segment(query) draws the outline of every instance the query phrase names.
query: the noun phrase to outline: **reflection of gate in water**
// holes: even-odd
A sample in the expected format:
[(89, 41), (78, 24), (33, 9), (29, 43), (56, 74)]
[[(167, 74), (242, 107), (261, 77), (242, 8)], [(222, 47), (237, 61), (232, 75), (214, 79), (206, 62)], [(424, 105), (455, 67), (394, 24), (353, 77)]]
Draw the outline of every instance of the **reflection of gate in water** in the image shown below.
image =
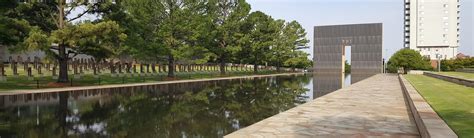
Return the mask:
[[(314, 31), (314, 73), (321, 74), (316, 76), (330, 76), (334, 77), (338, 74), (339, 79), (330, 79), (333, 80), (339, 80), (342, 87), (344, 65), (345, 55), (344, 50), (345, 46), (351, 46), (351, 82), (354, 83), (367, 78), (371, 76), (382, 72), (382, 30), (383, 28), (381, 23), (377, 23), (373, 24), (362, 24), (346, 25), (324, 26), (316, 26)], [(328, 75), (321, 75), (326, 73)]]

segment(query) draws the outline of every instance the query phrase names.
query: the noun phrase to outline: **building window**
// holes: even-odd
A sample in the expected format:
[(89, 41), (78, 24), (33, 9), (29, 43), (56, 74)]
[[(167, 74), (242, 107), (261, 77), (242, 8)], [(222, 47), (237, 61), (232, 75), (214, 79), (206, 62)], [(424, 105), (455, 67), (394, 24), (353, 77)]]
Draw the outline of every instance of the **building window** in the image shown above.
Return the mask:
[(444, 13), (447, 14), (450, 12), (448, 10), (444, 10)]
[(444, 28), (444, 31), (447, 32), (450, 30), (448, 28)]
[(448, 20), (450, 18), (446, 16), (442, 18), (444, 19), (442, 20)]
[(447, 26), (450, 24), (448, 22), (444, 22), (444, 25)]
[(424, 17), (420, 17), (420, 21), (423, 21), (424, 19)]
[(420, 23), (420, 26), (424, 26), (424, 23)]
[(446, 40), (444, 40), (444, 43), (447, 44), (449, 42)]
[(448, 8), (450, 6), (448, 4), (444, 4), (443, 6), (444, 8)]
[(446, 38), (447, 38), (448, 35), (447, 34), (443, 34), (443, 37)]
[(426, 13), (424, 11), (420, 11), (420, 14), (424, 15), (422, 14)]
[(424, 32), (424, 29), (420, 29), (420, 32)]

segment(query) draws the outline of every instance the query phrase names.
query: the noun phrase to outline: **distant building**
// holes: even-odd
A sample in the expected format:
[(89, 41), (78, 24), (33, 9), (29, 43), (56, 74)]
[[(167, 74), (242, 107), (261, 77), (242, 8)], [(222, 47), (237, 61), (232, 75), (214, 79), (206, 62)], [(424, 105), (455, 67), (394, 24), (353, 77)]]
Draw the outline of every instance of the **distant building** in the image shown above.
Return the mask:
[(452, 59), (456, 57), (459, 45), (459, 0), (404, 0), (405, 2), (404, 33), (404, 47), (415, 50), (420, 52), (420, 54), (433, 60), (437, 59), (436, 55), (439, 54), (442, 59)]
[(456, 58), (460, 59), (464, 59), (469, 58), (471, 57), (467, 55), (462, 54), (464, 53), (460, 53), (456, 55)]

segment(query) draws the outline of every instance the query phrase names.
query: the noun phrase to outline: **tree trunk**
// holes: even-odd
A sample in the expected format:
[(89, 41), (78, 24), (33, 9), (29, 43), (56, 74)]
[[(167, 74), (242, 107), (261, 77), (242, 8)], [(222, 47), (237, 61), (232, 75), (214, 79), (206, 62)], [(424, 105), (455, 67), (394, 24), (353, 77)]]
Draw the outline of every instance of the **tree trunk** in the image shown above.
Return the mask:
[(175, 77), (175, 61), (173, 56), (171, 55), (169, 55), (168, 63), (169, 61), (168, 68), (168, 77)]
[(68, 76), (68, 58), (66, 54), (66, 48), (64, 44), (60, 44), (59, 47), (58, 64), (59, 62), (59, 76), (57, 82), (60, 83), (67, 83), (69, 81)]
[[(68, 56), (66, 53), (66, 46), (64, 43), (60, 43), (58, 47), (59, 47), (58, 54), (59, 72), (58, 83), (65, 83), (69, 81), (68, 76)], [(61, 29), (65, 28), (64, 27), (64, 16), (65, 18), (64, 11), (64, 5), (65, 1), (64, 0), (60, 0), (58, 4), (59, 6), (59, 15), (58, 19), (59, 24), (58, 28)]]
[(222, 57), (224, 56), (221, 56), (220, 65), (220, 73), (221, 75), (225, 75), (226, 71), (226, 64), (224, 59)]
[(256, 62), (254, 65), (254, 72), (257, 73), (258, 71), (258, 66)]
[(280, 66), (281, 65), (279, 60), (276, 67), (277, 72), (280, 72), (281, 71)]

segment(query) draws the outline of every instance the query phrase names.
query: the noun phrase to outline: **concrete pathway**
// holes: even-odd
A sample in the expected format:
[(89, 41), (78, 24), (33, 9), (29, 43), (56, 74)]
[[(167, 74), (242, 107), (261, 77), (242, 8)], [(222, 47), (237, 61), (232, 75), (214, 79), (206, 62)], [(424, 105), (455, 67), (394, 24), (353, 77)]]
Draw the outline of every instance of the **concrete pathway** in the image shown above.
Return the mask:
[(245, 128), (239, 130), (226, 136), (226, 137), (231, 138), (260, 137), (419, 137), (419, 133), (406, 104), (400, 84), (396, 75), (390, 75), (380, 74), (329, 94), (312, 101), (276, 115)]

